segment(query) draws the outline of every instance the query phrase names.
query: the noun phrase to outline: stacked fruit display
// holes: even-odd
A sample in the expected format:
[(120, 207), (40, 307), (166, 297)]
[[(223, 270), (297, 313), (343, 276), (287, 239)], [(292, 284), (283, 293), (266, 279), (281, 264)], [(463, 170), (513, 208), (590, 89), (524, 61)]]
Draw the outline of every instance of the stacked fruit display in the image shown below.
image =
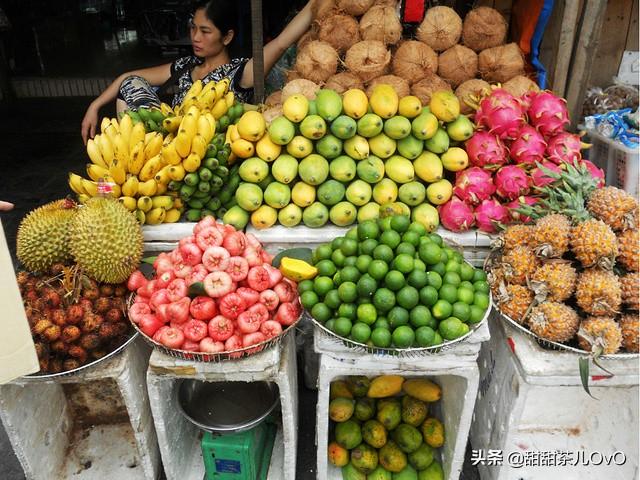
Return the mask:
[(438, 234), (429, 234), (420, 222), (411, 222), (407, 216), (396, 215), (379, 220), (367, 220), (350, 230), (347, 234), (317, 248), (312, 255), (317, 274), (314, 279), (301, 281), (298, 286), (302, 304), (318, 322), (337, 335), (371, 347), (404, 349), (415, 347), (430, 347), (464, 336), (473, 325), (482, 320), (490, 303), (488, 286), (484, 272), (466, 263), (460, 253), (445, 245)]
[(570, 344), (595, 354), (613, 354), (623, 348), (628, 352), (638, 352), (639, 331), (638, 324), (639, 273), (638, 240), (638, 202), (625, 192), (614, 187), (597, 188), (597, 182), (584, 165), (578, 169), (571, 167), (559, 174), (549, 173), (556, 182), (542, 191), (548, 197), (532, 207), (523, 208), (523, 213), (535, 219), (535, 225), (512, 225), (504, 233), (502, 250), (491, 266), (490, 280), (496, 303), (501, 312), (517, 322), (526, 326), (541, 339)]
[(585, 165), (594, 177), (604, 184), (604, 172), (587, 160), (582, 160), (580, 136), (564, 131), (569, 122), (566, 101), (549, 92), (529, 92), (517, 98), (502, 89), (495, 89), (480, 102), (474, 118), (479, 128), (465, 145), (471, 167), (457, 173), (452, 199), (440, 208), (440, 215), (443, 226), (452, 231), (464, 231), (476, 226), (480, 230), (490, 233), (496, 232), (500, 224), (505, 225), (511, 221), (520, 219), (518, 208), (524, 204), (531, 205), (538, 201), (540, 189), (554, 180), (547, 175), (547, 170), (558, 171), (570, 164)]
[(169, 253), (161, 253), (154, 262), (155, 277), (148, 281), (140, 271), (135, 271), (128, 280), (128, 288), (136, 293), (135, 302), (129, 309), (129, 317), (145, 335), (168, 348), (191, 352), (216, 353), (234, 351), (255, 345), (277, 336), (285, 329), (297, 321), (301, 312), (295, 283), (285, 278), (279, 270), (271, 265), (271, 257), (252, 234), (245, 234), (232, 226), (219, 224), (209, 215), (195, 225), (192, 235), (181, 240), (178, 247)]
[(395, 375), (385, 375), (370, 379), (361, 375), (333, 381), (330, 387), (329, 415), (333, 439), (328, 447), (329, 462), (342, 469), (343, 480), (369, 479), (380, 480), (400, 479), (443, 480), (444, 473), (440, 462), (435, 458), (445, 441), (444, 425), (434, 416), (432, 409), (442, 396), (441, 387), (430, 380), (419, 378), (405, 378)]
[[(360, 89), (347, 90), (342, 97), (334, 90), (323, 89), (318, 91), (315, 100), (310, 101), (303, 95), (295, 94), (285, 99), (283, 115), (274, 119), (264, 135), (265, 122), (261, 117), (243, 126), (244, 116), (238, 124), (239, 141), (247, 148), (239, 173), (244, 183), (239, 186), (236, 195), (238, 206), (251, 214), (252, 224), (258, 228), (268, 228), (277, 221), (286, 226), (294, 226), (301, 222), (310, 227), (320, 227), (329, 221), (340, 226), (395, 213), (404, 213), (421, 222), (432, 232), (438, 225), (437, 211), (426, 200), (436, 205), (446, 202), (451, 195), (452, 184), (443, 177), (445, 171), (457, 171), (467, 167), (467, 153), (452, 142), (468, 139), (473, 133), (473, 124), (459, 113), (459, 100), (449, 92), (435, 92), (428, 109), (424, 109), (419, 99), (412, 96), (399, 97), (392, 85), (376, 85), (370, 96)], [(260, 138), (255, 146), (256, 158), (247, 137)], [(234, 142), (231, 150), (239, 153)]]

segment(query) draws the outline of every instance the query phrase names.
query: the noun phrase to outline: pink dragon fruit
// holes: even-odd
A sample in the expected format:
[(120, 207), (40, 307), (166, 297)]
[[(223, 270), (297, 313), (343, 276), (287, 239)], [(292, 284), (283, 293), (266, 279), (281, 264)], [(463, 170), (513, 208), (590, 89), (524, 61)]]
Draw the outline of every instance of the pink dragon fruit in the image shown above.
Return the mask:
[(529, 108), (533, 99), (539, 92), (538, 90), (529, 90), (529, 91), (519, 97), (519, 101), (522, 107), (526, 112)]
[(497, 89), (492, 92), (490, 96), (484, 98), (481, 102), (475, 116), (475, 120), (478, 125), (486, 128), (492, 133), (500, 137), (501, 139), (516, 138), (519, 130), (522, 125), (526, 123), (524, 113), (518, 100), (508, 92), (502, 89)]
[(510, 220), (510, 216), (508, 208), (501, 204), (495, 199), (487, 199), (477, 206), (474, 213), (477, 226), (482, 231), (489, 233), (494, 233), (497, 231), (496, 224), (506, 225)]
[(604, 187), (605, 183), (605, 174), (603, 170), (588, 160), (582, 160), (579, 164), (584, 164), (594, 178), (598, 179), (598, 188)]
[(461, 232), (468, 230), (474, 225), (474, 216), (473, 211), (468, 205), (454, 195), (448, 202), (438, 207), (440, 219), (443, 226), (450, 231)]
[(517, 211), (517, 209), (525, 205), (531, 206), (538, 202), (538, 198), (534, 197), (526, 196), (521, 196), (516, 199), (510, 202), (505, 205), (509, 211), (512, 220), (516, 222), (523, 223), (529, 223), (531, 220), (531, 218)]
[(529, 122), (546, 138), (556, 135), (562, 132), (565, 126), (569, 124), (568, 112), (565, 100), (556, 96), (552, 92), (544, 91), (533, 96), (531, 103), (528, 109)]
[(527, 194), (530, 188), (530, 179), (521, 167), (510, 165), (502, 168), (495, 174), (494, 182), (495, 182), (497, 194), (503, 198), (508, 200), (512, 200), (522, 195)]
[[(556, 181), (554, 178), (550, 177), (538, 167), (537, 167), (531, 171), (531, 177), (533, 185), (540, 188), (552, 183)], [(561, 167), (552, 162), (548, 161), (545, 161), (540, 164), (549, 170), (558, 173), (562, 171)]]
[(478, 131), (466, 142), (465, 146), (469, 159), (471, 165), (477, 167), (483, 168), (487, 170), (494, 170), (507, 163), (508, 160), (506, 148), (497, 136), (491, 133), (482, 131)]
[(567, 132), (562, 132), (549, 139), (546, 151), (548, 159), (557, 164), (564, 162), (574, 164), (581, 159), (581, 141), (578, 135)]
[(473, 167), (457, 172), (455, 186), (452, 193), (468, 204), (477, 204), (491, 196), (495, 192), (496, 188), (493, 183), (491, 174), (479, 167)]
[(531, 166), (535, 166), (536, 162), (543, 161), (545, 152), (547, 145), (542, 136), (537, 130), (529, 125), (524, 125), (519, 131), (517, 139), (513, 141), (509, 149), (511, 158), (516, 164)]

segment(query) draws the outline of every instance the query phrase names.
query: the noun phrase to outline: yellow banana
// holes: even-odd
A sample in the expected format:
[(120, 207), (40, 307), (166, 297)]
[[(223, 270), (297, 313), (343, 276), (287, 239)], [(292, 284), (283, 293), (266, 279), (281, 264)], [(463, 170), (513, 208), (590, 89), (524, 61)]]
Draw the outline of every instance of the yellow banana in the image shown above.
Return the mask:
[(186, 131), (182, 130), (178, 132), (174, 141), (175, 149), (179, 156), (184, 159), (188, 156), (191, 150), (191, 138)]
[(131, 152), (129, 161), (127, 167), (128, 172), (136, 175), (140, 172), (145, 162), (144, 143), (141, 139), (133, 148)]
[(152, 131), (152, 132), (145, 133), (144, 138), (145, 147), (156, 135), (156, 132)]
[(109, 169), (93, 164), (86, 164), (86, 171), (89, 177), (92, 180), (96, 182), (110, 175)]
[(89, 195), (85, 194), (79, 194), (78, 197), (78, 201), (80, 204), (84, 204), (91, 198)]
[(216, 95), (215, 90), (211, 89), (212, 90), (203, 95), (198, 98), (198, 105), (202, 111), (210, 109), (214, 104), (216, 99)]
[(162, 123), (164, 128), (169, 132), (176, 132), (179, 128), (183, 117), (181, 116), (176, 116), (172, 117), (168, 117), (164, 119)]
[(192, 96), (196, 96), (200, 94), (203, 88), (203, 84), (201, 80), (199, 79), (194, 82), (187, 92), (185, 96), (187, 98)]
[(139, 182), (138, 187), (138, 195), (143, 196), (151, 196), (156, 194), (157, 188), (157, 184), (154, 178), (144, 182)]
[(197, 131), (197, 125), (199, 115), (194, 114), (191, 111), (183, 117), (179, 128), (179, 132), (184, 130), (190, 139), (194, 136)]
[(226, 78), (216, 83), (215, 87), (216, 95), (216, 101), (218, 101), (223, 98), (226, 93), (227, 93), (230, 81)]
[(144, 152), (145, 158), (150, 159), (154, 157), (159, 154), (162, 147), (163, 138), (161, 133), (157, 133), (154, 138), (149, 141), (145, 146)]
[(137, 200), (137, 208), (146, 213), (150, 211), (153, 207), (152, 200), (150, 196), (145, 195), (140, 197)]
[(169, 176), (170, 179), (176, 181), (183, 181), (185, 174), (186, 176), (186, 172), (182, 164), (177, 164), (179, 165), (171, 165), (168, 172)]
[(226, 140), (225, 138), (225, 143), (227, 143), (231, 144), (241, 138), (236, 125), (233, 124), (228, 126)]
[(189, 97), (185, 97), (181, 105), (180, 112), (180, 113), (185, 114), (188, 110), (190, 108), (193, 106), (197, 106), (198, 98), (197, 96), (193, 96)]
[(106, 128), (104, 132), (103, 131), (103, 136), (106, 135), (113, 144), (113, 141), (118, 132), (117, 128), (112, 124), (114, 123), (110, 123)]
[(185, 204), (184, 205), (184, 201), (181, 198), (177, 197), (175, 198), (174, 199), (173, 208), (176, 209), (183, 209)]
[(153, 208), (157, 208), (160, 207), (165, 209), (169, 209), (173, 208), (173, 197), (166, 195), (156, 195), (151, 198)]
[(163, 115), (168, 116), (168, 115), (172, 115), (174, 114), (173, 110), (171, 106), (163, 102), (162, 102), (160, 106), (160, 109)]
[(136, 199), (130, 196), (122, 196), (118, 198), (118, 201), (124, 205), (127, 210), (131, 211), (135, 211), (137, 207), (137, 203)]
[(186, 172), (195, 172), (200, 166), (201, 162), (201, 158), (195, 153), (191, 153), (188, 157), (183, 160), (182, 165)]
[(162, 207), (158, 207), (152, 209), (146, 213), (146, 223), (151, 225), (162, 224), (166, 214), (166, 210)]
[(98, 138), (96, 137), (101, 154), (105, 164), (105, 166), (109, 166), (113, 160), (114, 156), (113, 146), (112, 146), (110, 138), (106, 135), (102, 135)]
[(165, 146), (171, 144), (174, 139), (176, 135), (175, 133), (168, 133), (168, 134), (164, 136), (163, 142), (162, 145)]
[(105, 134), (107, 129), (111, 124), (111, 122), (110, 118), (106, 117), (104, 117), (101, 121), (100, 130), (102, 134)]
[(163, 146), (161, 152), (161, 156), (165, 164), (170, 165), (177, 165), (181, 163), (182, 159), (178, 153), (177, 154), (175, 143), (173, 142), (167, 145)]
[(193, 138), (191, 146), (191, 153), (197, 154), (200, 158), (200, 159), (204, 158), (205, 154), (207, 150), (208, 142), (202, 134), (196, 133)]
[(114, 181), (119, 185), (122, 185), (126, 180), (126, 170), (125, 165), (115, 158), (109, 169), (109, 172)]
[(157, 173), (163, 166), (163, 163), (159, 154), (147, 160), (138, 174), (139, 181), (145, 182), (154, 178)]
[(169, 170), (171, 167), (170, 165), (166, 165), (159, 170), (154, 177), (158, 185), (167, 185), (171, 179), (169, 175)]
[(121, 188), (123, 195), (130, 197), (135, 197), (138, 193), (138, 187), (139, 181), (136, 175), (129, 175), (125, 182), (123, 183)]
[(124, 114), (120, 121), (119, 126), (119, 131), (124, 141), (127, 146), (127, 153), (129, 148), (129, 141), (133, 127), (133, 123), (131, 118), (128, 114)]
[(120, 131), (120, 127), (119, 122), (117, 118), (111, 118), (110, 122), (113, 127), (114, 127), (116, 132), (119, 133)]
[(121, 195), (121, 188), (119, 184), (114, 183), (112, 179), (110, 182), (109, 181), (111, 190), (110, 196), (114, 198), (119, 198)]
[(136, 219), (140, 225), (144, 225), (145, 223), (145, 212), (144, 212), (141, 210), (137, 210), (134, 212), (135, 214)]
[(120, 132), (113, 138), (114, 160), (118, 161), (122, 168), (126, 171), (128, 167), (129, 157), (129, 147), (122, 134)]
[[(106, 168), (107, 165), (102, 156), (97, 140), (89, 139), (86, 147), (88, 155), (92, 163)], [(100, 135), (96, 135), (96, 138), (99, 138)]]
[(210, 111), (204, 114), (205, 118), (208, 120), (211, 127), (212, 132), (212, 136), (215, 135), (216, 131), (216, 120), (213, 116)]
[(181, 211), (177, 209), (173, 208), (166, 210), (166, 212), (163, 221), (163, 223), (175, 223), (179, 221), (181, 215)]
[(215, 86), (216, 82), (214, 81), (210, 81), (204, 85), (201, 91), (198, 95), (199, 99), (201, 99), (210, 92), (214, 92), (215, 95)]
[[(145, 130), (143, 122), (137, 122), (133, 127), (129, 139), (129, 148), (131, 152), (137, 144), (145, 139)], [(144, 142), (143, 145), (144, 147)]]
[(76, 174), (70, 172), (68, 176), (68, 182), (71, 189), (77, 194), (86, 194), (82, 181), (83, 179), (82, 177)]
[(214, 117), (217, 120), (227, 113), (228, 108), (224, 97), (223, 97), (216, 101), (211, 110), (211, 113)]
[(201, 115), (198, 119), (197, 134), (200, 134), (205, 140), (207, 144), (210, 142), (213, 137), (214, 133), (214, 128), (212, 128), (210, 123), (206, 115)]
[(232, 107), (234, 103), (235, 99), (234, 93), (233, 91), (229, 91), (225, 96), (225, 100), (227, 108), (228, 109)]
[(82, 184), (85, 191), (88, 196), (93, 197), (97, 196), (98, 192), (97, 188), (97, 184), (95, 181), (91, 181), (83, 178), (82, 180)]
[(167, 184), (157, 184), (156, 195), (163, 195), (166, 193), (167, 193), (168, 188)]

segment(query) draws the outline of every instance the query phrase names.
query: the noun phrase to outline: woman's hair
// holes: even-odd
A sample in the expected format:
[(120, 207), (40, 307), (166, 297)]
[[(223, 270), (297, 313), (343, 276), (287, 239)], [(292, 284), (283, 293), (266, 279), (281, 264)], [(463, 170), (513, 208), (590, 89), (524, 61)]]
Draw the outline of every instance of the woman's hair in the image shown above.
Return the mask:
[(238, 24), (238, 14), (236, 2), (225, 0), (213, 0), (203, 1), (201, 0), (196, 2), (193, 11), (204, 9), (206, 17), (218, 28), (223, 36), (229, 31), (232, 30), (237, 34)]

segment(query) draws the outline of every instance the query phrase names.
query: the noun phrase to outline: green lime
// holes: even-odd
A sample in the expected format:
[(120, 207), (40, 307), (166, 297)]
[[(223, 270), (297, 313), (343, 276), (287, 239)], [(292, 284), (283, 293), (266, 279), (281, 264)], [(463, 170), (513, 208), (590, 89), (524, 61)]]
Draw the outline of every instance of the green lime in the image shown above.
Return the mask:
[(340, 317), (335, 320), (334, 332), (338, 335), (343, 337), (347, 337), (350, 335), (352, 327), (352, 323), (350, 319), (344, 317)]
[(340, 248), (343, 254), (347, 257), (357, 254), (358, 248), (358, 243), (356, 239), (350, 238), (345, 238)]
[(317, 295), (321, 298), (325, 296), (327, 292), (333, 289), (334, 285), (332, 279), (328, 277), (324, 276), (319, 276), (314, 279), (314, 290)]
[(334, 275), (337, 271), (336, 267), (332, 261), (328, 259), (325, 259), (320, 261), (315, 265), (318, 270), (318, 276), (325, 276), (330, 277)]
[(445, 264), (442, 262), (440, 262), (436, 264), (429, 267), (429, 270), (437, 273), (442, 277), (446, 272)]
[(407, 285), (397, 292), (396, 297), (397, 304), (406, 309), (409, 310), (415, 307), (419, 302), (419, 292), (414, 286)]
[(300, 299), (302, 305), (305, 309), (309, 310), (320, 301), (317, 295), (314, 291), (306, 291), (301, 294)]
[(450, 260), (454, 259), (456, 251), (449, 247), (450, 246), (445, 246), (443, 249), (443, 250), (447, 256), (448, 259)]
[(393, 267), (397, 270), (404, 274), (409, 274), (414, 268), (414, 261), (413, 256), (405, 253), (400, 253), (402, 254), (397, 255), (393, 262)]
[(458, 288), (466, 288), (472, 290), (474, 290), (473, 284), (469, 281), (465, 281), (467, 280), (463, 281), (458, 285)]
[(427, 268), (424, 262), (419, 258), (418, 259), (418, 255), (416, 253), (414, 260), (414, 269), (419, 270), (423, 272), (427, 272)]
[(449, 255), (447, 253), (443, 248), (441, 251), (440, 262), (444, 263), (446, 266), (446, 264), (450, 259)]
[(438, 327), (439, 332), (445, 340), (453, 340), (461, 336), (465, 333), (462, 321), (455, 317), (449, 317), (441, 321)]
[(378, 243), (376, 239), (371, 238), (366, 240), (365, 240), (360, 244), (359, 249), (359, 253), (361, 254), (372, 255), (374, 250), (378, 245)]
[(330, 244), (324, 244), (319, 246), (318, 247), (314, 253), (314, 258), (316, 265), (319, 260), (329, 259), (333, 250)]
[(442, 237), (439, 235), (435, 233), (430, 233), (428, 236), (433, 242), (440, 246), (443, 246), (444, 243)]
[(464, 257), (463, 257), (462, 253), (459, 252), (454, 250), (452, 255), (451, 259), (455, 261), (461, 266), (465, 263)]
[(356, 262), (357, 260), (357, 256), (353, 255), (345, 258), (344, 265), (346, 267), (351, 266), (355, 267)]
[(337, 287), (342, 283), (341, 272), (342, 271), (338, 271), (333, 277), (333, 282), (335, 287)]
[(374, 305), (370, 304), (362, 304), (357, 307), (357, 314), (356, 316), (358, 321), (364, 323), (368, 325), (372, 325), (376, 322), (377, 318), (377, 311)]
[(378, 222), (379, 226), (382, 231), (386, 231), (391, 229), (391, 221), (392, 217), (386, 217), (385, 218), (381, 218)]
[(397, 327), (393, 332), (392, 335), (392, 340), (395, 347), (400, 348), (406, 348), (411, 347), (415, 339), (415, 334), (412, 328), (408, 326), (405, 325)]
[(384, 328), (375, 328), (372, 332), (370, 337), (375, 347), (382, 348), (388, 348), (391, 344), (392, 336), (389, 330)]
[(453, 272), (459, 274), (460, 272), (460, 268), (461, 264), (454, 260), (451, 259), (446, 263), (445, 268), (446, 272)]
[(354, 321), (357, 317), (357, 306), (352, 303), (344, 303), (339, 306), (338, 311), (338, 316), (348, 318)]
[(408, 231), (414, 232), (421, 236), (421, 237), (426, 235), (427, 231), (425, 227), (419, 222), (413, 221), (409, 226)]
[(469, 326), (465, 323), (464, 322), (461, 328), (461, 332), (460, 336), (466, 335), (470, 330)]
[(357, 288), (355, 283), (351, 282), (343, 282), (338, 288), (339, 297), (342, 302), (350, 303), (355, 301), (358, 297), (358, 293)]
[(435, 265), (440, 262), (442, 249), (439, 246), (433, 243), (423, 243), (419, 248), (419, 256), (422, 261), (428, 266)]
[(451, 303), (450, 303), (445, 300), (439, 299), (431, 309), (433, 315), (436, 319), (441, 320), (450, 316), (452, 312), (452, 307)]
[(378, 288), (373, 295), (373, 303), (378, 311), (385, 313), (395, 306), (396, 301), (395, 296), (393, 292), (387, 288)]
[(405, 309), (399, 306), (395, 306), (387, 313), (387, 317), (390, 327), (390, 328), (394, 329), (400, 326), (409, 324), (409, 312)]
[(326, 323), (325, 321), (324, 326), (328, 329), (333, 332), (335, 332), (335, 318), (330, 318)]
[(372, 276), (368, 274), (363, 274), (357, 283), (357, 293), (360, 298), (370, 299), (378, 287), (378, 283)]
[(423, 305), (416, 305), (409, 313), (409, 322), (414, 328), (418, 328), (424, 326), (429, 326), (433, 327), (437, 323), (432, 316), (431, 312), (427, 306)]
[(468, 321), (470, 324), (474, 324), (479, 322), (484, 318), (486, 310), (476, 305), (471, 305), (470, 308), (470, 316)]
[(433, 346), (438, 345), (443, 343), (444, 341), (442, 337), (438, 331), (436, 329), (435, 331), (434, 339), (432, 345)]
[(403, 243), (407, 243), (417, 248), (419, 246), (420, 240), (420, 234), (414, 231), (409, 230), (403, 234), (401, 238)]
[(399, 233), (403, 233), (407, 231), (409, 227), (411, 222), (408, 216), (402, 215), (394, 215), (391, 219), (390, 224), (391, 228), (395, 231)]
[(341, 268), (344, 266), (346, 257), (345, 256), (340, 249), (336, 249), (338, 250), (334, 250), (331, 256), (331, 260), (335, 265), (336, 267)]
[(390, 270), (384, 278), (384, 283), (386, 287), (393, 291), (398, 291), (405, 286), (405, 278), (403, 273), (397, 270)]
[(476, 268), (474, 270), (474, 275), (472, 280), (474, 283), (478, 281), (487, 281), (487, 277), (486, 272), (480, 269)]
[(384, 328), (388, 330), (390, 329), (389, 322), (387, 318), (385, 317), (378, 317), (378, 318), (374, 324), (374, 328)]
[(474, 290), (466, 287), (459, 287), (457, 290), (457, 300), (463, 302), (468, 305), (472, 305), (475, 299)]
[(357, 230), (359, 240), (363, 241), (370, 238), (377, 239), (380, 233), (380, 229), (377, 224), (376, 220), (366, 220), (358, 225)]
[[(361, 275), (359, 270), (354, 266), (346, 266), (340, 270), (341, 278), (342, 282), (351, 282), (356, 283), (359, 279)], [(348, 258), (354, 258), (353, 256)]]
[(311, 280), (304, 280), (299, 283), (298, 284), (298, 292), (301, 294), (308, 291), (312, 291), (313, 289), (313, 281)]
[(460, 276), (462, 280), (470, 281), (473, 279), (474, 273), (474, 267), (473, 267), (469, 264), (467, 262), (463, 262), (460, 267)]
[(345, 238), (352, 239), (357, 241), (358, 239), (357, 227), (351, 227), (347, 232), (345, 236)]
[(373, 260), (370, 264), (367, 271), (370, 276), (377, 280), (382, 280), (388, 272), (389, 268), (386, 262), (382, 260)]
[(415, 254), (415, 247), (409, 243), (403, 242), (402, 242), (396, 247), (395, 251), (396, 255), (403, 254), (407, 254), (411, 256), (413, 258)]
[(420, 326), (415, 332), (415, 339), (418, 346), (423, 347), (428, 347), (432, 345), (435, 337), (435, 332), (432, 327), (426, 326)]
[(372, 256), (363, 254), (358, 256), (355, 265), (359, 272), (363, 274), (367, 272), (370, 265), (372, 261)]
[(474, 295), (474, 300), (473, 304), (478, 306), (486, 310), (488, 307), (490, 302), (489, 300), (489, 296), (488, 294), (476, 292)]
[(369, 339), (371, 335), (371, 330), (370, 326), (365, 323), (358, 322), (351, 328), (351, 338), (355, 341), (359, 343), (366, 343)]
[(342, 302), (337, 289), (331, 289), (326, 295), (323, 300), (323, 304), (324, 303), (333, 311), (337, 310)]
[(470, 318), (471, 310), (469, 305), (463, 302), (459, 301), (452, 304), (452, 316), (459, 318), (463, 322), (467, 322)]
[(322, 303), (316, 303), (312, 308), (310, 312), (313, 318), (322, 323), (326, 322), (328, 320), (332, 317), (332, 312), (330, 308), (326, 304)]
[(373, 251), (373, 258), (375, 259), (382, 260), (389, 264), (393, 261), (394, 257), (394, 252), (390, 246), (383, 244), (379, 244), (381, 245), (377, 245)]
[(419, 290), (420, 299), (420, 303), (429, 307), (433, 306), (438, 300), (438, 291), (434, 287), (430, 286), (426, 286)]
[(381, 234), (380, 239), (380, 243), (388, 246), (392, 249), (395, 249), (399, 244), (401, 240), (400, 234), (393, 230), (386, 230)]
[(478, 280), (473, 283), (473, 287), (476, 292), (484, 293), (488, 294), (490, 290), (489, 286), (487, 282), (483, 280)]
[(455, 303), (458, 299), (458, 293), (457, 288), (453, 285), (443, 284), (438, 293), (439, 298), (445, 300), (450, 303)]
[(460, 275), (458, 273), (450, 271), (447, 271), (443, 277), (443, 283), (446, 285), (451, 285), (456, 286), (456, 287), (460, 285), (461, 281)]
[(344, 237), (335, 237), (331, 242), (331, 247), (333, 251), (338, 250), (342, 244), (344, 240)]
[(408, 275), (407, 280), (408, 284), (416, 288), (420, 289), (428, 284), (428, 276), (426, 272), (416, 269), (415, 269)]
[(428, 271), (430, 272), (425, 272), (427, 273), (428, 285), (432, 286), (433, 287), (437, 290), (438, 290), (442, 287), (443, 282), (442, 278), (440, 274), (434, 271)]

